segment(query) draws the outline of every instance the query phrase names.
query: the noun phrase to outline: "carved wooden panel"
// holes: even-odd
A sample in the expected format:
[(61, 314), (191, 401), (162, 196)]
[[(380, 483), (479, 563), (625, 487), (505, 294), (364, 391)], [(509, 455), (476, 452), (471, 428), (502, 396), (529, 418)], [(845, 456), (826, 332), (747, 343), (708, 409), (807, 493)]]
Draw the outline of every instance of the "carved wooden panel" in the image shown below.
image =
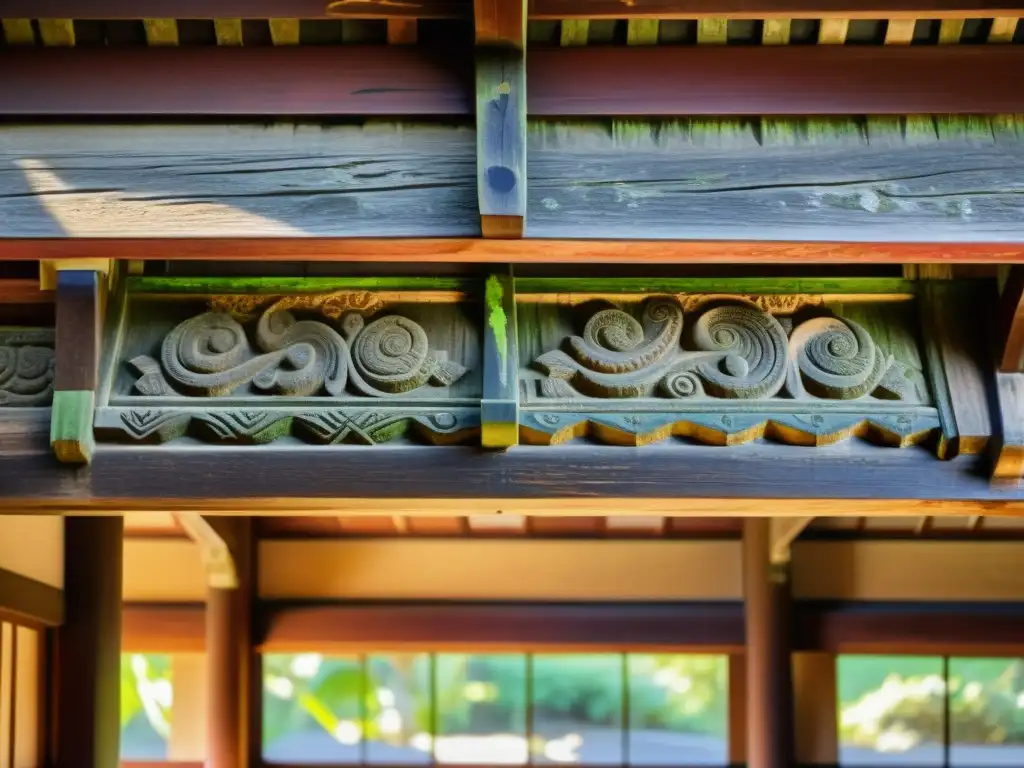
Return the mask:
[(48, 329), (0, 328), (0, 407), (42, 407), (50, 405), (53, 397), (54, 365), (54, 330)]
[(467, 302), (439, 302), (437, 297), (410, 292), (397, 296), (361, 290), (335, 290), (318, 293), (288, 294), (222, 294), (203, 297), (129, 294), (108, 377), (108, 396), (97, 415), (96, 428), (101, 439), (160, 442), (183, 438), (242, 444), (263, 444), (284, 438), (320, 444), (375, 444), (407, 436), (442, 444), (467, 440), (479, 432), (480, 350), (478, 308)]
[(521, 404), (521, 436), (524, 442), (550, 444), (584, 436), (615, 444), (640, 445), (674, 436), (714, 444), (734, 444), (762, 437), (800, 445), (823, 445), (856, 436), (898, 446), (921, 442), (937, 433), (939, 423), (919, 355), (913, 301), (829, 301), (815, 295), (763, 296), (679, 294), (580, 301), (537, 301), (519, 306)]

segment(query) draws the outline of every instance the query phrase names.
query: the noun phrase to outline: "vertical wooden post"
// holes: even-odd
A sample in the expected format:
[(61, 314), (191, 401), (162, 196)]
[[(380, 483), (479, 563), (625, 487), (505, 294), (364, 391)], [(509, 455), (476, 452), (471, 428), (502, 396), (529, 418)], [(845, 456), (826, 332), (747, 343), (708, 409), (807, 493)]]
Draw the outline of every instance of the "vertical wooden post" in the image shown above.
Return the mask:
[(58, 642), (56, 722), (57, 764), (79, 768), (117, 768), (119, 764), (120, 736), (120, 663), (123, 541), (123, 519), (118, 516), (101, 517), (68, 517), (65, 521), (65, 620), (59, 631)]
[(206, 627), (209, 750), (206, 764), (207, 768), (246, 768), (249, 764), (250, 673), (252, 657), (251, 636), (251, 611), (253, 588), (252, 565), (253, 561), (251, 520), (247, 518), (208, 518), (228, 544), (234, 561), (237, 578), (237, 588), (211, 586), (208, 591)]
[(98, 374), (100, 335), (102, 324), (102, 288), (105, 284), (105, 277), (95, 270), (75, 270), (58, 270), (56, 277), (55, 379), (51, 421), (51, 445), (59, 461), (70, 463), (89, 463), (94, 448), (93, 421)]
[(793, 704), (790, 619), (791, 598), (787, 564), (771, 563), (771, 520), (767, 518), (747, 518), (744, 525), (743, 540), (743, 574), (746, 613), (747, 693), (747, 765), (751, 768), (792, 768), (794, 751)]
[(483, 395), (481, 405), (481, 442), (484, 448), (504, 449), (518, 444), (518, 353), (516, 307), (514, 280), (511, 269), (503, 273), (489, 275), (485, 289), (485, 312), (483, 378)]
[(478, 203), (483, 237), (490, 238), (519, 238), (523, 236), (526, 213), (526, 78), (525, 70), (526, 0), (474, 0), (477, 53), (476, 60), (476, 91)]

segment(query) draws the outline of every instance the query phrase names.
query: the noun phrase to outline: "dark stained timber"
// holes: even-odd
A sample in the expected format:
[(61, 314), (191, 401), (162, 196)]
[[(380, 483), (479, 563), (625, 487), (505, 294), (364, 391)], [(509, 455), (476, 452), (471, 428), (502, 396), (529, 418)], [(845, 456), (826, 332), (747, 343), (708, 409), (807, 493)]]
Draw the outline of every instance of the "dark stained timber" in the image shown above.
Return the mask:
[[(542, 20), (651, 18), (658, 19), (691, 19), (703, 16), (723, 18), (819, 18), (831, 16), (868, 19), (969, 17), (1018, 16), (1024, 14), (1024, 7), (1019, 0), (876, 0), (867, 4), (850, 0), (659, 0), (633, 0), (628, 4), (615, 0), (532, 0), (529, 5), (529, 18)], [(384, 0), (216, 0), (8, 0), (3, 7), (4, 16), (11, 18), (92, 18), (105, 20), (151, 18), (305, 18), (471, 18), (473, 0), (420, 0), (415, 3), (388, 2)]]
[[(531, 52), (526, 68), (530, 84), (526, 110), (532, 117), (720, 115), (981, 114), (1024, 112), (1024, 92), (1014, 86), (1024, 78), (1024, 47), (1008, 46), (750, 46), (660, 46), (539, 48)], [(0, 114), (8, 116), (216, 116), (473, 115), (472, 62), (468, 56), (413, 46), (344, 46), (335, 48), (298, 46), (290, 48), (49, 49), (44, 51), (9, 49), (0, 54)], [(678, 72), (701, 72), (701, 77), (679, 77)]]

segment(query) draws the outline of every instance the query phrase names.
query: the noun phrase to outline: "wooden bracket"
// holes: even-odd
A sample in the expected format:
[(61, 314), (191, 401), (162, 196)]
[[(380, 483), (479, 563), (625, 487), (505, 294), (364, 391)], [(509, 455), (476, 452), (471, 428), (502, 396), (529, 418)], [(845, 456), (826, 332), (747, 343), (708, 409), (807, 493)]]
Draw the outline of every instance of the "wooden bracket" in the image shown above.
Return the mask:
[(998, 305), (997, 334), (999, 370), (1006, 373), (1013, 372), (1024, 372), (1024, 266), (1011, 266), (1008, 271), (1007, 279), (1001, 293)]
[(793, 542), (814, 518), (810, 517), (773, 517), (770, 521), (769, 535), (770, 561), (772, 565), (788, 565), (791, 559), (791, 546)]
[(239, 585), (238, 574), (233, 549), (235, 545), (224, 519), (205, 516), (195, 513), (176, 513), (175, 517), (181, 527), (200, 548), (202, 560), (207, 571), (208, 586), (218, 589), (236, 589)]
[(481, 405), (481, 442), (484, 448), (503, 449), (519, 444), (518, 353), (515, 287), (511, 267), (507, 271), (490, 275), (486, 281), (484, 311), (485, 317), (483, 371), (483, 395)]
[(477, 163), (478, 201), (482, 233), (485, 238), (519, 238), (523, 236), (526, 212), (526, 95), (525, 53), (527, 0), (474, 0), (477, 51), (476, 63)]
[(1008, 373), (996, 372), (996, 398), (998, 402), (998, 434), (994, 441), (992, 477), (993, 482), (1003, 484), (1018, 484), (1024, 476), (1024, 373)]
[(114, 260), (101, 258), (84, 258), (80, 259), (71, 259), (39, 260), (39, 286), (41, 291), (56, 291), (58, 279), (58, 274), (62, 271), (92, 271), (108, 276), (113, 270)]
[(96, 269), (72, 269), (73, 262), (56, 269), (55, 381), (51, 418), (51, 445), (58, 459), (66, 463), (89, 463), (94, 449), (93, 423), (98, 379), (99, 351), (103, 312), (103, 293), (107, 279)]

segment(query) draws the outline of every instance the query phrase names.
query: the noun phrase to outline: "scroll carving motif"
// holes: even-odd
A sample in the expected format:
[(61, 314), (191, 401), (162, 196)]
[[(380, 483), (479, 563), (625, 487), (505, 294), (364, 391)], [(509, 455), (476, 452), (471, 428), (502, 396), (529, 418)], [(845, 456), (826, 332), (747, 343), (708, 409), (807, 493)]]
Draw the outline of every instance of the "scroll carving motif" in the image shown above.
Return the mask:
[(52, 400), (54, 372), (54, 339), (52, 330), (27, 330), (23, 331), (0, 331), (0, 407), (21, 407), (48, 406)]
[(619, 308), (599, 310), (588, 320), (581, 336), (569, 336), (561, 348), (547, 352), (537, 358), (534, 365), (547, 375), (540, 383), (541, 395), (551, 398), (569, 398), (581, 395), (602, 398), (659, 397), (677, 399), (701, 398), (751, 400), (771, 398), (853, 400), (868, 396), (917, 404), (927, 399), (920, 375), (879, 348), (868, 332), (854, 321), (833, 316), (817, 316), (794, 325), (787, 317), (784, 321), (744, 301), (724, 300), (702, 304), (695, 319), (684, 329), (684, 308), (675, 297), (652, 297), (645, 302), (640, 321)]
[(441, 352), (430, 350), (425, 330), (417, 322), (399, 315), (386, 315), (367, 322), (360, 307), (379, 307), (375, 299), (343, 300), (332, 294), (320, 302), (305, 296), (299, 305), (318, 308), (338, 322), (295, 318), (290, 309), (297, 306), (290, 296), (276, 302), (259, 315), (252, 343), (244, 327), (226, 307), (199, 315), (180, 323), (163, 340), (159, 362), (148, 356), (135, 357), (129, 363), (140, 375), (134, 390), (143, 395), (187, 394), (209, 397), (226, 396), (247, 385), (257, 394), (341, 397), (348, 393), (380, 398), (406, 394), (429, 385), (447, 387), (462, 377), (467, 370)]

